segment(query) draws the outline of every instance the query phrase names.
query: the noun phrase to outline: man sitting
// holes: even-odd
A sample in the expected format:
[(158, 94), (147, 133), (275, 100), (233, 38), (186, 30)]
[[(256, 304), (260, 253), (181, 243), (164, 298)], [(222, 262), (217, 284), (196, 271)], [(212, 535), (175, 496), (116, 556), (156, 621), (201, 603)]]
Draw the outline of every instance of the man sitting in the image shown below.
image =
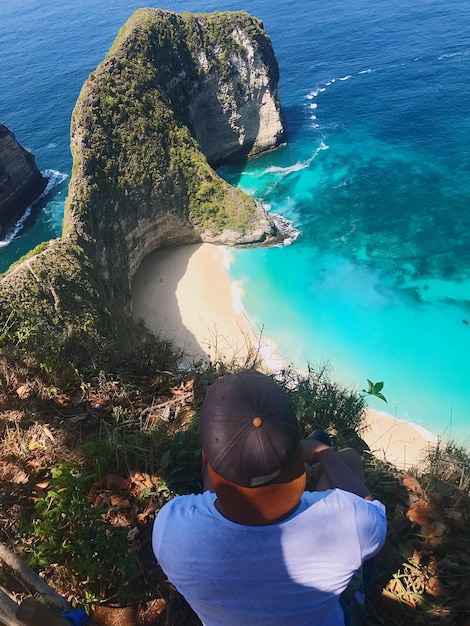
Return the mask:
[[(344, 626), (345, 616), (339, 598), (363, 562), (376, 554), (385, 542), (386, 520), (384, 506), (372, 497), (362, 478), (360, 458), (354, 451), (337, 452), (327, 444), (314, 439), (301, 440), (294, 408), (286, 392), (272, 379), (254, 370), (247, 370), (218, 379), (209, 389), (202, 407), (199, 428), (205, 477), (203, 494), (180, 496), (167, 503), (156, 516), (153, 533), (154, 553), (166, 575), (193, 608), (205, 626)], [(318, 464), (317, 491), (306, 492), (305, 464)]]

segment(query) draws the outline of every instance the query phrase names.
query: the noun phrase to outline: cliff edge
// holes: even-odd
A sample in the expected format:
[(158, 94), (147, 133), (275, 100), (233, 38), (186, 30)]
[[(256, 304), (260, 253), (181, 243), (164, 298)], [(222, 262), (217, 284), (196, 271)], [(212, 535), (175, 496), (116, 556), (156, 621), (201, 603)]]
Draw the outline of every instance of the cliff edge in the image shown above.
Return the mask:
[(0, 238), (4, 237), (7, 232), (22, 216), (27, 208), (45, 189), (47, 181), (37, 168), (33, 154), (20, 145), (12, 131), (0, 122)]
[[(271, 44), (260, 21), (244, 12), (202, 14), (176, 13), (155, 9), (139, 9), (123, 26), (105, 60), (93, 71), (82, 88), (72, 116), (71, 145), (74, 163), (65, 210), (62, 239), (46, 243), (12, 267), (0, 282), (0, 322), (8, 320), (3, 338), (53, 360), (62, 345), (70, 356), (92, 341), (99, 352), (108, 343), (116, 344), (134, 335), (130, 315), (130, 282), (145, 255), (160, 247), (205, 241), (237, 245), (255, 244), (275, 238), (278, 230), (269, 215), (250, 196), (224, 182), (212, 168), (222, 163), (253, 157), (278, 147), (283, 139), (283, 127), (278, 94), (278, 68)], [(48, 356), (44, 353), (54, 337)]]

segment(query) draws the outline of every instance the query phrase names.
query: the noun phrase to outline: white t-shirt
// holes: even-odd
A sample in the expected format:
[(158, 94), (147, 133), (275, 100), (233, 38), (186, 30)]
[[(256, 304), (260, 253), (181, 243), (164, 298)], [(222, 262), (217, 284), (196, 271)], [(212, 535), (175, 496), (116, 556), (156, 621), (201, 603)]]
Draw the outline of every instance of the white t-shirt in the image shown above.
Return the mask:
[(215, 508), (216, 495), (208, 491), (199, 495), (180, 496), (167, 503), (157, 515), (153, 530), (153, 549), (156, 557), (167, 576), (196, 612), (205, 626), (343, 626), (345, 619), (338, 600), (354, 573), (365, 560), (376, 554), (385, 541), (387, 523), (384, 506), (378, 501), (371, 502), (339, 489), (320, 492), (305, 492), (296, 511), (280, 523), (264, 526), (241, 525), (227, 519)]

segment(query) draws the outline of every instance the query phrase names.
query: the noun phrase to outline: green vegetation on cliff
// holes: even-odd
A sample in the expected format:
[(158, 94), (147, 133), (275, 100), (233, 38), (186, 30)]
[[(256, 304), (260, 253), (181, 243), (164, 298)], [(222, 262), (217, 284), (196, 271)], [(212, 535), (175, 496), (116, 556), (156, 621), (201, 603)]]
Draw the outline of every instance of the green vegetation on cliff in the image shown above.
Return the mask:
[[(177, 214), (195, 226), (198, 232), (209, 231), (217, 235), (227, 228), (248, 233), (256, 218), (255, 204), (252, 198), (224, 182), (208, 164), (192, 133), (188, 110), (195, 95), (203, 66), (196, 59), (203, 50), (209, 64), (208, 73), (215, 68), (217, 80), (230, 79), (228, 55), (241, 47), (230, 34), (235, 27), (252, 31), (261, 36), (262, 30), (258, 23), (246, 14), (180, 15), (160, 11), (157, 20), (153, 11), (141, 9), (133, 16), (122, 30), (111, 49), (112, 53), (90, 77), (83, 89), (73, 116), (72, 130), (80, 128), (80, 145), (72, 143), (83, 174), (82, 180), (72, 191), (67, 204), (67, 214), (77, 214), (88, 223), (91, 233), (105, 235), (116, 213), (116, 202), (132, 206), (158, 207)], [(226, 64), (223, 70), (220, 60), (225, 54)]]
[(106, 286), (100, 283), (100, 279), (81, 247), (75, 243), (55, 240), (34, 250), (34, 254), (19, 261), (2, 280), (2, 324), (0, 328), (0, 340), (4, 354), (14, 361), (55, 376), (70, 375), (75, 363), (84, 365), (90, 362), (103, 345), (103, 338), (118, 330), (124, 321), (110, 314), (106, 306)]

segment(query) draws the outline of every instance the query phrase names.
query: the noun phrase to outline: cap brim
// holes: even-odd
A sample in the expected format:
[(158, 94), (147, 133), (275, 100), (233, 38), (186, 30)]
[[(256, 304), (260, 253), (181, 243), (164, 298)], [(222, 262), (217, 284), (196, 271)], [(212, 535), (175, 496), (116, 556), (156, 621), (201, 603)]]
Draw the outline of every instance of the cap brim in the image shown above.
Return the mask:
[(240, 524), (255, 525), (271, 524), (281, 520), (290, 514), (298, 504), (306, 486), (306, 477), (304, 463), (300, 454), (296, 454), (291, 463), (281, 473), (279, 477), (270, 484), (257, 487), (242, 487), (225, 479), (218, 474), (208, 465), (208, 469), (218, 498), (219, 510), (229, 519)]

